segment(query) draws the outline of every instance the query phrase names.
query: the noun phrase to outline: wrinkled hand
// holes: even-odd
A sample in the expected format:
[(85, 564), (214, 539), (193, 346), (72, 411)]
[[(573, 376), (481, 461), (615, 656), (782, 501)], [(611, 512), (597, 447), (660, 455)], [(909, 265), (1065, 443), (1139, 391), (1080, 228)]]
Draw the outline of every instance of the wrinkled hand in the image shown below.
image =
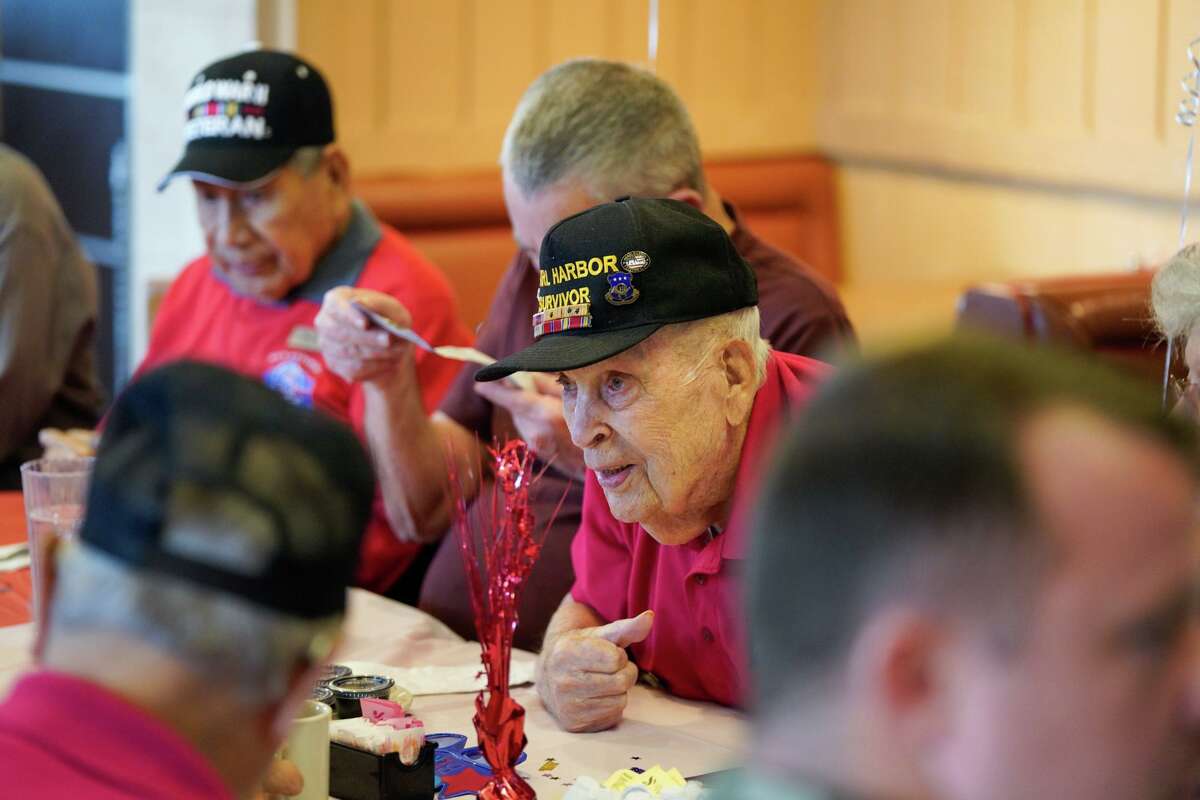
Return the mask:
[(97, 432), (89, 429), (73, 428), (65, 431), (55, 428), (46, 428), (39, 431), (38, 437), (40, 445), (44, 448), (43, 459), (58, 459), (82, 457), (91, 457), (95, 455)]
[(1200, 422), (1200, 384), (1188, 382), (1186, 385), (1177, 402), (1169, 414), (1174, 417), (1196, 423)]
[(401, 303), (389, 295), (376, 291), (346, 287), (339, 287), (327, 292), (315, 321), (321, 351), (328, 368), (347, 381), (373, 383), (396, 377), (411, 352), (411, 345), (372, 325), (365, 315), (353, 307), (352, 303), (357, 302), (389, 318), (402, 327), (412, 327), (412, 316)]
[(506, 409), (510, 414), (519, 435), (542, 461), (552, 464), (555, 468), (572, 477), (582, 480), (585, 474), (582, 451), (572, 442), (562, 411), (562, 387), (550, 376), (538, 373), (528, 373), (536, 387), (534, 391), (523, 390), (506, 380), (476, 383), (475, 391), (493, 403)]
[(537, 687), (543, 703), (564, 729), (573, 732), (599, 731), (615, 726), (621, 719), (628, 700), (628, 693), (637, 681), (638, 673), (636, 665), (630, 662), (624, 648), (645, 639), (650, 633), (654, 616), (652, 611), (646, 611), (634, 618), (618, 620), (599, 627), (582, 629), (564, 633), (553, 640), (543, 658)]
[(304, 785), (303, 777), (296, 765), (287, 759), (273, 758), (263, 779), (261, 791), (255, 795), (255, 800), (260, 800), (264, 798), (289, 797), (297, 796), (303, 791)]

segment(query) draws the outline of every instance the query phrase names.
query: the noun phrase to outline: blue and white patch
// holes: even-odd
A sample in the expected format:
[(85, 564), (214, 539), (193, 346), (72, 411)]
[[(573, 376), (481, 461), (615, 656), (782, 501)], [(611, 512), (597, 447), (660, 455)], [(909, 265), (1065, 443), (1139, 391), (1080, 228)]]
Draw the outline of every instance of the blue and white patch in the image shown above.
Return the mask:
[(630, 304), (637, 300), (640, 295), (639, 290), (633, 286), (631, 274), (619, 273), (606, 276), (610, 287), (604, 298), (611, 304), (620, 306)]
[(264, 385), (280, 394), (285, 400), (299, 407), (312, 408), (314, 391), (316, 386), (316, 378), (307, 372), (298, 360), (283, 360), (267, 370), (262, 377)]

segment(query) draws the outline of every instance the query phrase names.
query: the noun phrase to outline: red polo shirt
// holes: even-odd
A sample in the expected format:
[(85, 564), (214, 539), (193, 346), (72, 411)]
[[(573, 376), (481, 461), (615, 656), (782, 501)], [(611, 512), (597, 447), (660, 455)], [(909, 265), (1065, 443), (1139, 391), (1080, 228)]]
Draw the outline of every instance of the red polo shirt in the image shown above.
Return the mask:
[(768, 361), (766, 379), (755, 398), (737, 472), (730, 522), (724, 531), (711, 540), (705, 531), (683, 546), (661, 546), (637, 524), (622, 523), (611, 515), (602, 489), (589, 470), (585, 485), (581, 526), (571, 548), (576, 580), (570, 595), (577, 601), (590, 607), (606, 622), (632, 617), (650, 608), (656, 615), (650, 637), (629, 649), (640, 670), (652, 673), (672, 694), (734, 706), (743, 705), (748, 690), (739, 574), (746, 547), (748, 506), (753, 502), (765, 456), (769, 455), (779, 428), (804, 403), (828, 366), (801, 356), (772, 351)]
[(5, 797), (25, 797), (43, 800), (103, 800), (160, 798), (174, 800), (232, 800), (233, 796), (211, 764), (174, 730), (106, 689), (70, 675), (41, 670), (19, 680), (0, 706), (0, 783)]
[[(326, 369), (317, 345), (313, 324), (325, 293), (336, 286), (354, 286), (382, 291), (397, 298), (412, 313), (414, 330), (433, 344), (469, 345), (473, 338), (458, 316), (455, 297), (445, 277), (395, 230), (380, 224), (356, 201), (347, 231), (319, 261), (308, 281), (279, 303), (264, 303), (234, 293), (215, 272), (207, 255), (190, 263), (171, 285), (156, 316), (147, 353), (137, 373), (183, 358), (211, 362), (258, 379), (297, 405), (320, 408), (351, 424), (363, 438), (365, 403), (360, 384), (350, 385)], [(373, 515), (363, 542), (357, 583), (376, 592), (385, 592), (397, 581), (420, 549), (420, 544), (398, 541), (388, 524), (381, 497), (377, 494)], [(462, 365), (418, 350), (414, 357), (426, 410), (433, 411)]]

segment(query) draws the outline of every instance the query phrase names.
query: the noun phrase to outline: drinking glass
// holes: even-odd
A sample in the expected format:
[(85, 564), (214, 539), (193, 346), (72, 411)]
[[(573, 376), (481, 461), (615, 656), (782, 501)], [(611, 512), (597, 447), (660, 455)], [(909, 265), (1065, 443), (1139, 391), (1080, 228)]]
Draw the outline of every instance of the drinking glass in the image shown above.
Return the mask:
[(82, 520), (89, 478), (94, 458), (65, 458), (61, 459), (41, 459), (27, 462), (20, 467), (27, 525), (33, 595), (33, 617), (36, 622), (40, 617), (44, 604), (46, 560), (53, 541), (75, 537)]

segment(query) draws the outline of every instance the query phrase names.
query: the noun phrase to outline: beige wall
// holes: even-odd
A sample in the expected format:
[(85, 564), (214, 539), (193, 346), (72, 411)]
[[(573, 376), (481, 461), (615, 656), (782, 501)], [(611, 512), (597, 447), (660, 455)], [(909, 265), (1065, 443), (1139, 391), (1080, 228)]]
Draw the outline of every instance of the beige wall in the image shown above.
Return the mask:
[[(648, 1), (639, 0), (299, 0), (297, 18), (297, 48), (326, 72), (336, 92), (339, 133), (359, 171), (412, 171), (467, 170), (494, 166), (504, 130), (521, 93), (535, 76), (552, 65), (574, 56), (600, 56), (646, 63)], [(706, 151), (736, 154), (812, 148), (819, 6), (815, 0), (661, 0), (657, 70), (679, 90), (695, 117)]]
[(1187, 131), (1173, 121), (1190, 37), (1200, 34), (1200, 3), (1186, 0), (832, 0), (823, 5), (820, 109), (816, 117), (820, 148), (841, 160), (840, 178), (848, 304), (870, 338), (880, 339), (900, 330), (949, 324), (959, 284), (970, 281), (1127, 268), (1161, 260), (1175, 250)]
[(1185, 131), (1170, 120), (1183, 93), (1178, 82), (1186, 70), (1185, 48), (1189, 39), (1200, 34), (1200, 3), (1190, 0), (838, 0), (823, 4), (822, 102), (818, 128), (821, 144), (835, 155), (865, 157), (1171, 197), (1178, 192)]
[(186, 181), (175, 181), (162, 193), (156, 191), (157, 183), (178, 159), (182, 149), (183, 93), (194, 73), (205, 64), (238, 49), (257, 37), (257, 0), (209, 0), (201, 4), (165, 3), (158, 0), (135, 0), (130, 4), (131, 98), (128, 133), (131, 157), (131, 298), (132, 322), (131, 363), (136, 366), (144, 353), (148, 332), (148, 289), (151, 282), (169, 279), (189, 260), (203, 252), (203, 242), (196, 222), (192, 192)]
[[(1041, 187), (982, 178), (853, 163), (839, 169), (843, 259), (848, 279), (840, 288), (849, 313), (865, 343), (878, 346), (951, 329), (956, 301), (966, 284), (1038, 276), (1120, 271), (1163, 260), (1176, 248), (1179, 214), (1174, 203), (1057, 187)], [(1193, 216), (1192, 231), (1200, 230), (1200, 216)]]

